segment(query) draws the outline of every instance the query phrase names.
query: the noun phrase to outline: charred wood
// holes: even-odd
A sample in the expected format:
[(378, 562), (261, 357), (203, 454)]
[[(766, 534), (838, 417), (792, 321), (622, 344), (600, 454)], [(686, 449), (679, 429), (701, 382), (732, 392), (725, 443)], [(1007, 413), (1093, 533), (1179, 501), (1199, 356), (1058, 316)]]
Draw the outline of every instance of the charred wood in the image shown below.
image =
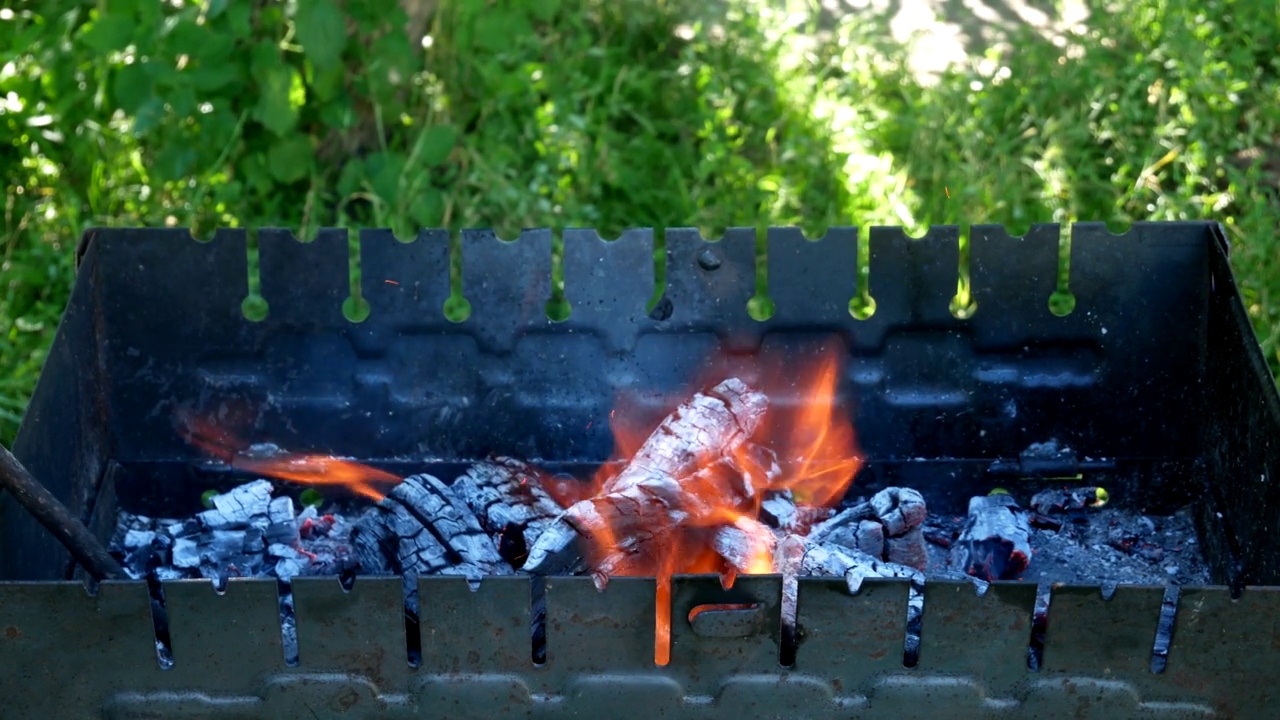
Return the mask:
[(884, 539), (884, 558), (890, 562), (911, 567), (922, 571), (928, 566), (928, 551), (922, 526), (916, 525), (900, 535)]
[(1026, 569), (1031, 557), (1030, 537), (1031, 528), (1027, 512), (1019, 506), (1014, 498), (1006, 494), (971, 497), (966, 524), (950, 551), (949, 564), (954, 568), (977, 578), (989, 581), (1016, 578)]
[(544, 489), (542, 477), (532, 468), (526, 464), (510, 458), (496, 458), (491, 461), (477, 463), (453, 483), (452, 489), (476, 516), (484, 530), (497, 541), (499, 552), (503, 559), (515, 567), (523, 565), (537, 540), (563, 510)]
[[(744, 447), (761, 422), (767, 406), (767, 398), (734, 377), (695, 395), (667, 417), (619, 472), (604, 483), (600, 495), (571, 505), (562, 520), (604, 552), (594, 563), (597, 580), (625, 571), (631, 560), (672, 540), (671, 534), (681, 528), (712, 525), (725, 509), (744, 508), (778, 476), (776, 457), (764, 450)], [(580, 540), (558, 526), (542, 533), (531, 548), (524, 570), (544, 574), (572, 563)]]
[(433, 476), (422, 474), (407, 478), (400, 483), (357, 524), (353, 539), (356, 554), (365, 572), (402, 574), (410, 571), (422, 574), (461, 575), (477, 581), (486, 575), (510, 575), (511, 569), (500, 556), (494, 542), (484, 531), (477, 517), (449, 487)]

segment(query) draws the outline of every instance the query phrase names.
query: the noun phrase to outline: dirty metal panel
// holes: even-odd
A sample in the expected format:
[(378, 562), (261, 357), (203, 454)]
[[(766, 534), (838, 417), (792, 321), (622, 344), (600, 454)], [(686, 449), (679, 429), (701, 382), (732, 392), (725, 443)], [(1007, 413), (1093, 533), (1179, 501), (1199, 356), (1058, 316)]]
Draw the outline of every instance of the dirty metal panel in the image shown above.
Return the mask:
[(1214, 708), (1223, 718), (1273, 717), (1280, 700), (1280, 687), (1275, 680), (1280, 669), (1280, 587), (1247, 587), (1239, 599), (1233, 600), (1225, 587), (1183, 588), (1180, 594), (1164, 681), (1178, 689), (1178, 697), (1208, 697)]
[(335, 577), (298, 577), (291, 581), (297, 626), (299, 670), (309, 673), (346, 673), (365, 678), (377, 688), (388, 691), (405, 687), (409, 674), (405, 627), (404, 585), (400, 577), (359, 577), (348, 592)]
[(1008, 698), (1028, 674), (1027, 659), (1036, 586), (1030, 583), (993, 583), (982, 596), (977, 595), (975, 587), (967, 582), (928, 581), (925, 585), (919, 661), (917, 667), (918, 672), (962, 676), (977, 680), (985, 689), (984, 695), (994, 698)]
[(595, 674), (606, 668), (611, 673), (634, 674), (655, 669), (656, 582), (651, 578), (612, 577), (603, 592), (597, 591), (590, 577), (548, 577), (546, 581), (547, 653), (546, 670), (553, 685), (574, 674)]
[(267, 316), (262, 322), (278, 333), (325, 332), (345, 324), (342, 305), (349, 294), (349, 231), (341, 228), (321, 228), (314, 239), (304, 242), (287, 229), (263, 228), (258, 231), (260, 292), (268, 307)]
[(49, 700), (56, 697), (61, 717), (88, 717), (97, 712), (111, 688), (149, 686), (158, 681), (159, 671), (146, 586), (142, 582), (111, 582), (102, 583), (92, 597), (79, 582), (41, 583), (0, 583), (0, 699), (0, 716), (29, 718), (48, 717)]
[(715, 334), (729, 347), (751, 347), (760, 332), (759, 324), (750, 317), (746, 308), (756, 289), (756, 229), (747, 227), (727, 228), (720, 240), (708, 241), (695, 228), (670, 228), (666, 230), (666, 287), (654, 317), (663, 319), (654, 328), (659, 331), (702, 332)]
[[(670, 671), (684, 682), (688, 693), (698, 695), (715, 693), (724, 677), (731, 675), (762, 673), (776, 675), (780, 670), (780, 642), (781, 576), (739, 576), (730, 589), (724, 589), (718, 576), (678, 576), (672, 579)], [(747, 613), (727, 612), (713, 606), (726, 604), (755, 606)], [(700, 617), (702, 613), (724, 614), (724, 618)], [(700, 621), (691, 622), (691, 615)]]
[(868, 229), (870, 255), (867, 288), (875, 304), (874, 313), (862, 323), (856, 336), (858, 350), (870, 353), (883, 347), (888, 333), (915, 326), (944, 328), (958, 326), (959, 322), (950, 313), (950, 303), (956, 294), (959, 266), (959, 227), (950, 225), (931, 226), (922, 238), (911, 238), (901, 227), (873, 226)]
[(1070, 289), (1075, 299), (1074, 311), (1052, 324), (1076, 337), (1090, 338), (1106, 361), (1101, 364), (1096, 391), (1081, 399), (1069, 412), (1076, 416), (1102, 417), (1116, 407), (1142, 409), (1124, 413), (1125, 421), (1112, 424), (1108, 432), (1078, 443), (1077, 451), (1088, 455), (1185, 456), (1196, 452), (1200, 424), (1177, 421), (1189, 406), (1202, 406), (1210, 278), (1208, 258), (1212, 240), (1203, 223), (1136, 223), (1122, 235), (1112, 235), (1104, 223), (1084, 222), (1072, 225)]
[[(970, 227), (970, 278), (971, 296), (976, 308), (972, 323), (975, 346), (984, 349), (1004, 348), (1026, 342), (1041, 342), (1057, 338), (1055, 319), (1049, 308), (1050, 298), (1057, 286), (1060, 228), (1059, 224), (1033, 224), (1024, 236), (1011, 236), (1003, 225), (976, 224)], [(1028, 316), (1040, 318), (1040, 323), (1027, 323)]]
[(450, 234), (446, 229), (424, 229), (408, 242), (403, 242), (388, 229), (363, 229), (359, 232), (361, 269), (361, 295), (370, 304), (370, 312), (390, 318), (391, 322), (362, 323), (353, 330), (356, 335), (366, 328), (390, 328), (403, 330), (444, 329), (450, 325), (443, 312), (445, 302), (450, 294)]
[[(560, 326), (574, 331), (602, 335), (606, 340), (605, 348), (610, 356), (624, 356), (633, 348), (639, 327), (654, 322), (648, 316), (647, 305), (654, 296), (655, 287), (654, 232), (652, 228), (629, 229), (613, 240), (604, 240), (595, 229), (570, 228), (563, 231), (564, 254), (563, 259), (564, 295), (571, 308), (570, 318)], [(611, 293), (596, 292), (602, 286), (611, 287)]]
[(1160, 587), (1118, 586), (1110, 600), (1103, 598), (1099, 588), (1082, 586), (1062, 586), (1051, 589), (1042, 668), (1045, 674), (1085, 675), (1090, 673), (1132, 682), (1145, 680), (1150, 674), (1152, 654), (1164, 592)]
[(419, 609), (423, 650), (422, 673), (515, 673), (532, 671), (533, 667), (530, 622), (531, 591), (528, 577), (492, 577), (484, 579), (474, 591), (464, 577), (419, 577)]
[(232, 578), (228, 581), (224, 594), (218, 594), (209, 580), (182, 580), (162, 583), (172, 642), (173, 668), (166, 671), (165, 686), (170, 689), (198, 690), (203, 692), (223, 694), (257, 693), (267, 676), (285, 670), (277, 586), (273, 580)]
[(864, 698), (878, 676), (902, 670), (909, 582), (893, 580), (865, 580), (856, 595), (851, 595), (844, 579), (804, 578), (799, 581), (797, 627), (799, 639), (795, 664), (796, 672), (809, 676), (829, 679), (834, 691), (842, 697), (852, 699)]
[(549, 328), (552, 324), (546, 313), (546, 304), (551, 299), (552, 235), (548, 228), (525, 230), (513, 241), (502, 240), (491, 230), (463, 230), (461, 234), (462, 274), (462, 294), (471, 304), (471, 315), (460, 326), (474, 333), (484, 351), (498, 353), (508, 352), (518, 339), (530, 331)]
[(1158, 587), (1119, 586), (1108, 601), (1097, 587), (1064, 586), (1052, 588), (1049, 607), (1041, 676), (1031, 682), (1025, 703), (1028, 710), (1038, 715), (1069, 717), (1088, 714), (1090, 707), (1109, 707), (1122, 714), (1141, 715), (1151, 702), (1159, 703), (1171, 697), (1189, 699), (1185, 690), (1169, 687), (1167, 678), (1151, 673), (1152, 653), (1159, 621), (1164, 591)]
[(767, 232), (768, 294), (774, 305), (774, 314), (767, 323), (768, 332), (813, 332), (822, 331), (849, 334), (858, 322), (850, 314), (849, 303), (857, 295), (857, 251), (858, 227), (831, 227), (822, 238), (808, 239), (798, 227), (769, 228)]

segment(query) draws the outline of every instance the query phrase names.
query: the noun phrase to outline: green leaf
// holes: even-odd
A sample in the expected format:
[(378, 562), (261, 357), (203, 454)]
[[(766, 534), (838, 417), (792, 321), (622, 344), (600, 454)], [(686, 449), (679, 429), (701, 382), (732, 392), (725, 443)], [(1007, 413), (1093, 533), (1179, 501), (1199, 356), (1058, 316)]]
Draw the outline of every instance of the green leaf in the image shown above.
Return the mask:
[(308, 70), (307, 85), (316, 99), (323, 103), (327, 103), (339, 96), (343, 89), (343, 84), (345, 77), (345, 68), (341, 65), (336, 65), (323, 70), (316, 67), (313, 63), (308, 63)]
[(140, 107), (134, 117), (133, 134), (137, 136), (142, 136), (159, 126), (165, 115), (164, 103), (159, 97), (152, 97)]
[(188, 143), (182, 143), (169, 141), (164, 147), (153, 159), (150, 165), (158, 180), (176, 180), (188, 175), (196, 159), (196, 150), (194, 146)]
[(248, 153), (242, 157), (239, 168), (239, 173), (253, 192), (266, 193), (274, 188), (274, 182), (269, 170), (267, 159), (263, 153)]
[(314, 151), (308, 136), (302, 135), (296, 135), (272, 145), (268, 153), (269, 170), (272, 176), (281, 182), (287, 184), (299, 181), (309, 175), (314, 164)]
[(252, 21), (253, 3), (237, 1), (229, 4), (226, 10), (225, 17), (232, 36), (236, 38), (249, 38), (252, 34)]
[(210, 1), (207, 7), (206, 16), (209, 19), (213, 19), (219, 16), (229, 7), (231, 0), (210, 0)]
[(109, 14), (101, 16), (83, 30), (79, 36), (80, 41), (90, 48), (101, 53), (106, 53), (126, 48), (133, 37), (134, 27), (134, 22), (128, 15), (120, 14)]
[(326, 127), (337, 130), (348, 130), (355, 126), (358, 117), (348, 103), (333, 103), (322, 106), (319, 117)]
[(112, 85), (113, 95), (120, 109), (128, 115), (135, 115), (144, 104), (154, 96), (154, 84), (144, 62), (138, 61), (120, 68), (115, 74)]
[(196, 94), (193, 88), (189, 86), (179, 86), (167, 95), (166, 99), (173, 113), (180, 118), (188, 117), (194, 114), (196, 110), (197, 100)]
[(560, 6), (560, 0), (540, 0), (531, 4), (531, 9), (536, 20), (544, 22), (549, 22), (554, 18)]
[(259, 91), (258, 101), (252, 112), (253, 118), (278, 136), (283, 136), (293, 129), (298, 119), (298, 107), (293, 96), (295, 83), (301, 85), (302, 81), (296, 70), (284, 64), (274, 46), (264, 48), (265, 43), (254, 49), (251, 64), (258, 79)]
[(334, 0), (305, 0), (298, 4), (294, 20), (298, 39), (308, 58), (319, 68), (324, 69), (339, 63), (346, 43), (346, 24), (342, 14)]
[(505, 10), (493, 9), (481, 15), (476, 22), (476, 42), (481, 48), (494, 52), (508, 51), (517, 39), (532, 34), (532, 28), (526, 15), (518, 10)]
[(336, 185), (337, 194), (341, 197), (347, 197), (359, 190), (365, 178), (365, 169), (363, 161), (358, 158), (353, 158), (344, 164)]
[(205, 92), (213, 92), (221, 89), (229, 85), (239, 78), (241, 69), (238, 65), (224, 62), (216, 63), (207, 63), (202, 60), (199, 65), (185, 72), (184, 76), (194, 90)]
[(396, 203), (400, 189), (400, 177), (404, 169), (405, 159), (401, 155), (389, 153), (376, 153), (368, 157), (367, 164), (371, 188), (374, 194), (388, 204)]
[(434, 167), (444, 164), (454, 148), (457, 140), (457, 131), (452, 125), (438, 125), (427, 129), (423, 134), (421, 141), (422, 160), (427, 166)]
[(408, 212), (410, 217), (420, 228), (429, 227), (434, 227), (440, 224), (443, 218), (444, 210), (444, 202), (443, 195), (439, 189), (431, 187), (427, 187), (416, 193), (410, 204)]

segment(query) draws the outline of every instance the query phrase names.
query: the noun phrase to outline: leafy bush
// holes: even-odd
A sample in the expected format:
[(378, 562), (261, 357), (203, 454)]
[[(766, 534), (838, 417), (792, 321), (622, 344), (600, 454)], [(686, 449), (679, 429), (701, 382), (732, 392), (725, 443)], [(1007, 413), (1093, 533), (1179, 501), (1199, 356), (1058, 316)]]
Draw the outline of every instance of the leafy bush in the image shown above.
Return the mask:
[(325, 225), (391, 227), (404, 237), (420, 226), (494, 227), (506, 238), (529, 226), (596, 226), (609, 236), (629, 226), (697, 226), (714, 235), (730, 225), (795, 224), (817, 235), (828, 225), (1005, 222), (1017, 229), (1046, 220), (1215, 218), (1227, 224), (1239, 244), (1233, 257), (1268, 355), (1278, 357), (1280, 272), (1275, 245), (1277, 120), (1269, 110), (1279, 106), (1276, 9), (1265, 3), (1219, 0), (1191, 5), (1140, 0), (1115, 13), (1099, 6), (1091, 35), (1063, 48), (1031, 35), (1017, 40), (1017, 56), (957, 70), (936, 86), (923, 86), (905, 72), (903, 48), (885, 44), (887, 19), (858, 12), (829, 39), (806, 46), (792, 32), (808, 6), (775, 11), (753, 0), (635, 0), (441, 1), (424, 42), (404, 31), (412, 22), (397, 0), (41, 1), (21, 10), (0, 10), (0, 158), (6, 193), (0, 303), (0, 442), (11, 440), (70, 289), (74, 242), (88, 225), (181, 225), (205, 236), (216, 226), (286, 226), (306, 237)]

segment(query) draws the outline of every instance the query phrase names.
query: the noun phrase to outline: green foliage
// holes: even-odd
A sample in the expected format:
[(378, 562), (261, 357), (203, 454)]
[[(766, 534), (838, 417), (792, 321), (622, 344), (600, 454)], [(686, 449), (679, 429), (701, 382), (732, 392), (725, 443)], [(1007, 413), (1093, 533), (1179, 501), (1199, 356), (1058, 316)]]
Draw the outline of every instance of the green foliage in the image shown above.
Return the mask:
[[(631, 226), (697, 226), (714, 235), (731, 225), (795, 224), (816, 235), (832, 224), (1007, 223), (1017, 230), (1039, 221), (1103, 219), (1118, 227), (1137, 219), (1214, 218), (1226, 223), (1236, 240), (1233, 259), (1266, 351), (1280, 363), (1280, 265), (1274, 235), (1280, 136), (1280, 23), (1274, 3), (1214, 0), (1193, 5), (1139, 0), (1114, 13), (1096, 6), (1091, 34), (1062, 48), (1034, 35), (1016, 39), (1017, 55), (956, 71), (935, 86), (922, 86), (905, 72), (905, 49), (885, 43), (887, 19), (857, 12), (829, 41), (803, 48), (784, 14), (756, 0), (621, 2), (601, 0), (442, 0), (425, 44), (407, 36), (408, 18), (397, 0), (190, 0), (186, 2), (41, 0), (0, 16), (0, 156), (5, 192), (0, 309), (0, 441), (11, 441), (71, 286), (74, 243), (85, 226), (132, 224), (191, 226), (202, 238), (217, 226), (286, 226), (308, 238), (320, 226), (389, 226), (406, 239), (422, 226), (492, 227), (509, 239), (525, 226), (595, 226), (609, 237)], [(244, 309), (259, 320), (271, 311), (256, 290), (254, 257)], [(456, 321), (471, 308), (455, 271), (455, 293), (443, 310)], [(371, 311), (356, 291), (343, 308), (354, 322)], [(559, 319), (572, 310), (557, 297), (547, 307)], [(870, 297), (850, 304), (860, 315), (874, 310)], [(770, 301), (753, 299), (752, 314), (768, 314)]]

